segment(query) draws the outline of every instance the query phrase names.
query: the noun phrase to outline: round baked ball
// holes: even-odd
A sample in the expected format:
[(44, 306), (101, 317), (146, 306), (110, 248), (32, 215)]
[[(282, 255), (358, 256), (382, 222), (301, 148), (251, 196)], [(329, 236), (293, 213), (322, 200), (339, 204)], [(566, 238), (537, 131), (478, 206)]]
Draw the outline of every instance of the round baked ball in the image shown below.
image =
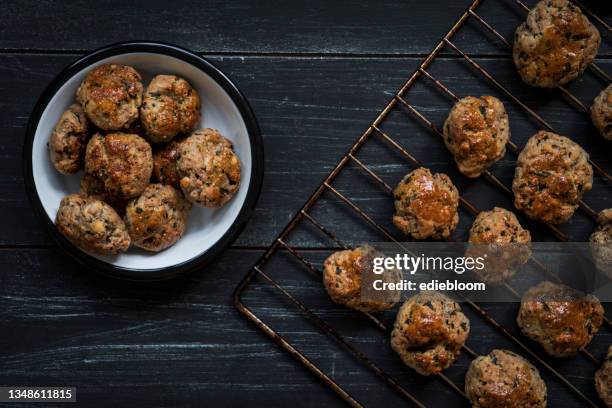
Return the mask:
[(177, 167), (177, 159), (179, 143), (174, 140), (169, 143), (154, 149), (153, 158), (153, 176), (159, 183), (170, 185), (176, 188), (180, 189), (180, 178)]
[(200, 118), (200, 99), (199, 95), (186, 80), (173, 75), (156, 75), (146, 89), (140, 111), (140, 118), (148, 139), (155, 143), (171, 141), (177, 134), (191, 132), (196, 126)]
[(524, 334), (542, 345), (546, 352), (555, 357), (565, 357), (574, 355), (580, 350), (587, 346), (602, 324), (604, 311), (598, 299), (592, 295), (586, 295), (579, 291), (562, 284), (545, 281), (527, 290), (522, 298), (519, 313), (517, 317), (517, 322)]
[(547, 404), (547, 392), (546, 385), (540, 376), (539, 371), (528, 361), (522, 357), (510, 351), (501, 349), (495, 349), (485, 356), (479, 356), (472, 361), (466, 374), (465, 391), (474, 408), (544, 408)]
[(593, 123), (605, 139), (612, 140), (612, 84), (606, 87), (594, 100), (591, 110), (591, 115)]
[(571, 218), (583, 195), (592, 188), (593, 174), (592, 168), (588, 161), (590, 156), (577, 144), (566, 137), (544, 131), (540, 131), (530, 138), (524, 149), (519, 154), (512, 187), (515, 197), (514, 203), (516, 208), (521, 210), (531, 218), (552, 224), (559, 224), (565, 222)]
[(400, 272), (396, 269), (389, 270), (380, 275), (374, 275), (373, 270), (373, 258), (385, 256), (370, 246), (365, 245), (352, 249), (335, 252), (325, 260), (323, 270), (323, 283), (331, 299), (336, 303), (341, 304), (353, 309), (365, 312), (376, 312), (392, 308), (399, 297), (399, 292), (392, 292), (388, 291), (378, 292), (370, 289), (374, 279), (380, 279), (384, 282), (400, 282)]
[(143, 87), (140, 74), (133, 68), (129, 66), (113, 64), (103, 64), (90, 71), (78, 89), (76, 94), (77, 100), (82, 106), (86, 114), (93, 124), (101, 129), (110, 131), (114, 130), (127, 129), (137, 117), (142, 100)]
[(596, 267), (601, 271), (607, 274), (610, 279), (612, 279), (612, 209), (604, 209), (598, 215), (598, 227), (596, 231), (592, 233), (589, 240), (591, 244), (591, 251)]
[(80, 170), (82, 166), (85, 150), (88, 140), (88, 121), (80, 105), (74, 103), (62, 114), (51, 135), (48, 144), (51, 161), (56, 170), (63, 174), (73, 174)]
[(449, 237), (456, 227), (459, 219), (457, 211), (459, 199), (458, 191), (448, 176), (442, 173), (432, 174), (429, 169), (421, 167), (407, 174), (400, 182), (394, 190), (395, 206), (396, 211), (393, 220), (394, 225), (402, 232), (407, 235), (411, 235), (414, 239), (423, 239), (430, 238), (441, 239)]
[(104, 136), (98, 134), (94, 135), (87, 145), (85, 159), (85, 168), (86, 172), (96, 177), (103, 183), (106, 194), (115, 199), (128, 199), (139, 195), (149, 183), (153, 167), (152, 150), (150, 145), (142, 138), (134, 134), (118, 133), (111, 133)]
[(232, 143), (221, 135), (216, 129), (199, 129), (180, 143), (178, 149), (177, 168), (180, 179), (180, 186), (188, 200), (195, 204), (207, 207), (220, 207), (231, 199), (238, 190), (240, 184), (241, 166), (240, 160), (234, 151)]
[(458, 101), (451, 110), (444, 124), (443, 129), (445, 145), (453, 155), (459, 169), (465, 176), (473, 178), (478, 177), (492, 165), (504, 156), (510, 133), (508, 117), (502, 101), (492, 96), (483, 96), (479, 98), (468, 96)]
[(612, 344), (608, 350), (606, 358), (601, 368), (596, 372), (595, 377), (595, 384), (598, 394), (607, 407), (612, 407)]
[(130, 239), (124, 223), (114, 209), (102, 201), (73, 194), (63, 198), (56, 216), (55, 223), (59, 231), (63, 235), (75, 245), (81, 249), (103, 255), (111, 255), (125, 252), (130, 244)]
[(391, 346), (399, 355), (404, 363), (422, 375), (429, 375), (436, 374), (449, 367), (456, 359), (469, 334), (470, 329), (469, 320), (462, 312), (459, 304), (441, 293), (433, 291), (429, 292), (422, 292), (408, 299), (401, 307), (397, 315), (391, 337)]
[(181, 193), (169, 185), (155, 184), (150, 184), (139, 197), (133, 199), (128, 202), (124, 219), (126, 225), (133, 244), (138, 247), (149, 251), (158, 252), (171, 246), (179, 240), (185, 231), (188, 213), (192, 205), (184, 199)]
[(600, 33), (579, 8), (567, 0), (544, 0), (537, 3), (528, 14), (526, 21), (516, 29), (513, 50), (513, 61), (523, 81), (527, 84), (535, 87), (552, 88), (563, 85), (581, 75), (596, 56), (601, 40)]
[(494, 207), (493, 210), (480, 212), (476, 218), (470, 230), (466, 255), (474, 258), (483, 257), (485, 266), (483, 270), (474, 269), (473, 272), (479, 280), (494, 285), (500, 285), (516, 273), (516, 269), (527, 262), (531, 254), (530, 246), (531, 238), (529, 231), (522, 227), (514, 213), (502, 208)]

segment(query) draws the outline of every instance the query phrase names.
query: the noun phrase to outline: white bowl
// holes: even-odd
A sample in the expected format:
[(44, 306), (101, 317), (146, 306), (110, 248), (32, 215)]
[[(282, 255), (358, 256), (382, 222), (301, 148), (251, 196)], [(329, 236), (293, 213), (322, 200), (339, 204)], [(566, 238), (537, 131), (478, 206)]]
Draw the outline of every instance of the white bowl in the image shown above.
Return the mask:
[[(131, 279), (164, 279), (202, 265), (233, 241), (245, 224), (255, 206), (263, 176), (263, 149), (260, 133), (254, 116), (245, 98), (231, 81), (211, 63), (193, 53), (172, 45), (156, 43), (131, 42), (113, 45), (96, 51), (78, 60), (59, 74), (41, 96), (30, 119), (24, 150), (24, 169), (26, 184), (32, 203), (38, 215), (44, 219), (52, 234), (62, 246), (79, 261), (96, 270)], [(234, 144), (235, 150), (241, 161), (241, 185), (235, 196), (225, 205), (217, 210), (195, 206), (190, 214), (185, 234), (175, 245), (157, 254), (131, 247), (126, 253), (110, 257), (87, 253), (77, 248), (57, 232), (53, 224), (61, 199), (68, 194), (78, 192), (83, 172), (68, 177), (56, 171), (50, 161), (47, 146), (49, 136), (61, 115), (75, 99), (76, 90), (86, 75), (92, 68), (105, 63), (132, 65), (142, 76), (144, 87), (156, 74), (174, 74), (184, 78), (199, 92), (202, 103), (200, 128), (208, 127), (217, 129)]]

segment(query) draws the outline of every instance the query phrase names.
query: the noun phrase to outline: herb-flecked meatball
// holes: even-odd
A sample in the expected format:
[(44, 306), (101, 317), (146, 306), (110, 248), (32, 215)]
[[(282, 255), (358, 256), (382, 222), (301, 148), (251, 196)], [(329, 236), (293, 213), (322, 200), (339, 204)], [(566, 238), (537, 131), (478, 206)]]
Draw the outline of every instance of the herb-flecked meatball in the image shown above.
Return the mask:
[(133, 68), (129, 66), (113, 64), (105, 64), (97, 67), (89, 72), (77, 91), (77, 100), (82, 106), (87, 116), (95, 126), (101, 129), (110, 131), (123, 129), (127, 129), (138, 116), (140, 106), (142, 102), (143, 87), (140, 74)]
[(48, 144), (51, 161), (57, 171), (63, 174), (73, 174), (80, 170), (82, 166), (85, 150), (89, 138), (88, 133), (88, 121), (80, 105), (74, 103), (62, 114), (51, 135)]
[(417, 239), (431, 238), (440, 239), (449, 237), (456, 227), (459, 219), (457, 211), (459, 199), (458, 191), (448, 176), (442, 173), (432, 174), (429, 169), (421, 167), (407, 174), (400, 182), (394, 190), (395, 206), (395, 214), (393, 218), (394, 225), (405, 234)]
[(179, 240), (185, 231), (188, 213), (191, 208), (191, 204), (183, 198), (182, 194), (174, 188), (168, 185), (156, 184), (150, 184), (140, 196), (129, 201), (124, 218), (128, 231), (134, 245), (145, 250), (157, 252), (165, 249), (171, 246)]
[(606, 87), (594, 100), (591, 110), (591, 115), (593, 123), (605, 139), (612, 140), (612, 84)]
[(479, 280), (495, 285), (499, 285), (514, 275), (517, 268), (526, 263), (531, 254), (530, 246), (531, 238), (529, 231), (522, 227), (514, 213), (502, 208), (496, 207), (492, 210), (480, 212), (476, 218), (470, 230), (468, 249), (465, 255), (474, 258), (483, 257), (485, 266), (483, 270), (473, 269)]
[(148, 139), (154, 143), (171, 141), (178, 133), (189, 133), (195, 128), (200, 118), (200, 99), (199, 95), (186, 80), (172, 75), (157, 75), (147, 87), (140, 110), (142, 124), (144, 128)]
[(466, 374), (465, 391), (474, 408), (544, 408), (547, 404), (547, 392), (546, 385), (540, 376), (539, 371), (528, 361), (522, 357), (510, 351), (501, 349), (495, 349), (485, 356), (479, 356), (472, 361)]
[(562, 284), (545, 281), (529, 289), (523, 296), (519, 312), (517, 322), (524, 334), (542, 345), (546, 352), (555, 357), (565, 357), (574, 355), (580, 350), (587, 346), (602, 324), (604, 310), (598, 299), (592, 295), (586, 295), (579, 291)]
[(468, 96), (458, 101), (451, 110), (444, 124), (443, 129), (445, 145), (453, 155), (459, 169), (465, 176), (473, 178), (478, 177), (492, 165), (504, 156), (510, 133), (508, 117), (502, 101), (492, 96), (483, 96), (479, 98)]
[(75, 245), (81, 249), (103, 255), (111, 255), (125, 252), (130, 244), (130, 239), (123, 221), (111, 206), (101, 201), (72, 194), (63, 198), (56, 216), (55, 223), (59, 231), (63, 235)]
[(404, 363), (422, 375), (429, 375), (436, 374), (449, 367), (456, 359), (469, 334), (470, 329), (469, 320), (462, 312), (460, 305), (440, 292), (422, 292), (408, 299), (401, 307), (396, 318), (391, 336), (391, 346), (399, 355)]
[(325, 260), (323, 270), (323, 283), (331, 299), (336, 303), (341, 304), (353, 309), (365, 312), (376, 312), (392, 308), (399, 297), (399, 292), (375, 291), (372, 286), (374, 279), (380, 279), (384, 282), (400, 282), (400, 272), (396, 269), (389, 270), (380, 275), (373, 274), (373, 260), (377, 257), (383, 257), (382, 253), (367, 245), (335, 252)]
[(552, 88), (563, 85), (581, 75), (596, 56), (601, 40), (600, 34), (578, 7), (567, 0), (542, 0), (528, 13), (527, 20), (518, 27), (515, 33), (513, 52), (513, 60), (523, 81), (528, 85), (544, 88)]
[(598, 269), (607, 274), (610, 279), (612, 279), (612, 209), (604, 209), (598, 215), (598, 227), (596, 231), (592, 233), (589, 240), (591, 244), (591, 250), (594, 261)]
[(87, 146), (85, 160), (85, 168), (86, 172), (98, 178), (104, 185), (105, 192), (111, 197), (118, 199), (128, 199), (139, 195), (149, 183), (153, 167), (152, 150), (150, 145), (142, 138), (134, 134), (116, 133), (111, 133), (105, 136), (97, 134), (92, 137)]
[(565, 222), (571, 218), (583, 195), (592, 188), (593, 174), (592, 168), (588, 161), (589, 156), (580, 146), (566, 137), (544, 131), (540, 131), (530, 138), (524, 149), (519, 154), (512, 187), (515, 197), (514, 203), (516, 208), (521, 210), (531, 218), (552, 224), (559, 224)]
[(240, 160), (234, 151), (232, 143), (221, 135), (217, 130), (207, 128), (195, 132), (180, 143), (178, 148), (177, 167), (180, 178), (180, 186), (188, 200), (195, 204), (207, 207), (220, 207), (231, 199), (238, 190), (240, 184), (241, 168)]
[(154, 149), (153, 158), (153, 174), (155, 179), (160, 183), (170, 185), (176, 188), (180, 189), (180, 178), (177, 167), (177, 159), (179, 143), (175, 140), (174, 140), (169, 143)]
[(612, 344), (608, 350), (606, 358), (601, 368), (596, 372), (595, 377), (595, 386), (598, 394), (607, 407), (612, 407)]

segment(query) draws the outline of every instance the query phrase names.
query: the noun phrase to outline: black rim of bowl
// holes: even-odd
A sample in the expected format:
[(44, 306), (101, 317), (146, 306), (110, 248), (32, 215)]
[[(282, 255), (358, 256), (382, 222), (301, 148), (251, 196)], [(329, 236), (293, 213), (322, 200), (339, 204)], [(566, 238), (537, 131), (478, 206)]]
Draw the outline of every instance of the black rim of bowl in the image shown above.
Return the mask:
[[(41, 219), (55, 241), (71, 256), (81, 264), (92, 270), (119, 278), (134, 280), (157, 280), (168, 279), (204, 266), (235, 240), (244, 227), (254, 211), (263, 180), (263, 166), (264, 160), (263, 145), (259, 127), (252, 110), (246, 98), (234, 83), (212, 63), (192, 52), (171, 44), (156, 42), (144, 42), (138, 41), (113, 44), (96, 50), (80, 58), (61, 71), (51, 82), (39, 98), (29, 119), (23, 151), (24, 177), (27, 194), (37, 217)], [(41, 116), (51, 99), (65, 82), (81, 70), (103, 59), (117, 55), (140, 52), (148, 52), (166, 55), (185, 61), (206, 73), (223, 88), (238, 108), (247, 129), (251, 145), (252, 159), (251, 177), (246, 197), (238, 215), (230, 227), (218, 241), (205, 252), (189, 260), (172, 266), (156, 269), (142, 270), (119, 267), (100, 260), (79, 249), (58, 232), (53, 222), (48, 216), (43, 207), (35, 187), (32, 165), (32, 151), (34, 138)]]

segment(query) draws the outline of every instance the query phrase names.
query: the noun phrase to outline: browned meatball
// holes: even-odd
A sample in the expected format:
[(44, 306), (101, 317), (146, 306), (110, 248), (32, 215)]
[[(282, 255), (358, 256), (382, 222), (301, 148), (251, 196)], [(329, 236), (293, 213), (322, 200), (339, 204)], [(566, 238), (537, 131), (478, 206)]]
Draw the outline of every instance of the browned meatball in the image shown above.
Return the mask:
[(185, 231), (188, 213), (192, 205), (184, 199), (181, 193), (171, 186), (159, 184), (150, 184), (140, 196), (129, 201), (124, 219), (130, 236), (134, 245), (145, 250), (157, 252), (165, 249), (171, 246), (179, 240)]
[(598, 393), (600, 397), (607, 407), (612, 407), (612, 344), (608, 350), (606, 359), (603, 364), (601, 368), (596, 372), (595, 377), (595, 385)]
[(524, 149), (519, 154), (512, 187), (515, 197), (514, 203), (516, 208), (526, 213), (529, 217), (546, 223), (555, 224), (563, 223), (571, 218), (583, 195), (592, 188), (593, 174), (592, 168), (588, 161), (589, 156), (581, 147), (566, 137), (549, 132), (541, 131), (530, 138)]
[(422, 375), (436, 374), (449, 367), (456, 359), (469, 334), (470, 327), (468, 318), (463, 314), (459, 305), (443, 294), (438, 292), (422, 292), (407, 300), (400, 309), (396, 318), (391, 336), (391, 346), (399, 355), (404, 363)]
[(81, 249), (103, 255), (111, 255), (125, 252), (130, 244), (130, 238), (122, 220), (112, 207), (101, 201), (72, 194), (63, 198), (56, 216), (55, 224), (60, 232), (75, 245)]
[(612, 209), (605, 209), (600, 212), (598, 216), (598, 229), (590, 236), (591, 250), (593, 258), (598, 269), (607, 274), (610, 279), (612, 279)]
[(94, 135), (87, 145), (85, 160), (85, 168), (86, 172), (98, 178), (104, 185), (105, 192), (111, 197), (118, 199), (127, 199), (139, 195), (149, 183), (152, 173), (153, 163), (151, 146), (142, 138), (134, 134), (112, 133), (105, 136), (98, 134)]
[(574, 289), (564, 285), (545, 281), (529, 289), (523, 296), (517, 320), (519, 326), (525, 335), (540, 343), (549, 354), (556, 357), (565, 357), (574, 355), (588, 344), (599, 329), (603, 320), (603, 308), (597, 298), (591, 295), (586, 295)]
[(50, 137), (48, 146), (50, 154), (50, 159), (56, 170), (63, 174), (73, 174), (80, 170), (82, 166), (86, 146), (89, 138), (88, 131), (88, 121), (80, 105), (74, 103), (63, 113), (55, 127)]
[(200, 99), (199, 95), (186, 80), (172, 75), (156, 75), (147, 88), (140, 111), (142, 124), (149, 140), (155, 143), (169, 141), (179, 133), (187, 133), (192, 131), (196, 126), (200, 118)]
[(458, 101), (451, 110), (443, 126), (444, 139), (446, 146), (453, 155), (459, 170), (468, 177), (477, 178), (492, 165), (504, 156), (510, 133), (508, 117), (502, 101), (492, 96), (483, 96), (479, 98), (468, 96)]
[(394, 225), (405, 234), (417, 239), (435, 238), (440, 239), (449, 237), (456, 227), (459, 219), (457, 211), (459, 196), (458, 191), (448, 176), (442, 173), (432, 174), (429, 169), (421, 167), (407, 174), (394, 189), (395, 207), (396, 212), (393, 218)]
[(395, 269), (387, 271), (380, 275), (373, 275), (373, 258), (382, 257), (382, 253), (367, 245), (350, 250), (336, 251), (325, 260), (323, 272), (323, 283), (331, 299), (336, 303), (341, 304), (353, 309), (365, 312), (373, 312), (385, 310), (392, 308), (399, 297), (399, 292), (389, 293), (388, 291), (377, 292), (370, 288), (374, 279), (380, 279), (385, 282), (398, 282), (400, 278), (400, 272)]
[(89, 72), (77, 91), (77, 100), (82, 106), (88, 117), (94, 125), (103, 130), (114, 130), (127, 129), (138, 116), (138, 111), (142, 101), (143, 87), (140, 74), (133, 68), (129, 66), (113, 64), (105, 64), (97, 67)]
[(578, 7), (567, 0), (542, 0), (528, 14), (526, 22), (522, 23), (516, 30), (513, 51), (513, 59), (520, 75), (525, 83), (532, 86), (546, 88), (553, 88), (565, 84), (581, 75), (596, 56), (601, 40), (600, 34)]
[(608, 140), (612, 140), (612, 84), (606, 87), (594, 100), (591, 110), (591, 115), (593, 123), (600, 132), (603, 137)]
[(180, 178), (177, 167), (177, 159), (179, 142), (173, 140), (169, 143), (158, 148), (156, 148), (153, 154), (153, 174), (155, 179), (161, 183), (173, 186), (174, 187), (180, 189)]
[(240, 184), (241, 166), (239, 158), (233, 150), (233, 144), (214, 129), (203, 129), (195, 132), (178, 145), (177, 169), (180, 176), (180, 186), (188, 200), (195, 204), (207, 207), (220, 207), (231, 199), (238, 190)]
[(546, 385), (540, 376), (539, 371), (532, 364), (522, 357), (510, 351), (501, 349), (496, 349), (485, 356), (479, 356), (472, 361), (466, 374), (465, 391), (474, 408), (544, 408), (547, 404), (547, 392)]
[(493, 285), (499, 285), (514, 275), (517, 268), (526, 263), (531, 254), (530, 248), (531, 238), (529, 231), (522, 228), (514, 213), (502, 208), (496, 207), (492, 210), (479, 213), (470, 230), (468, 250), (465, 255), (474, 258), (483, 257), (485, 266), (483, 270), (474, 269), (473, 272), (477, 275), (478, 279)]

